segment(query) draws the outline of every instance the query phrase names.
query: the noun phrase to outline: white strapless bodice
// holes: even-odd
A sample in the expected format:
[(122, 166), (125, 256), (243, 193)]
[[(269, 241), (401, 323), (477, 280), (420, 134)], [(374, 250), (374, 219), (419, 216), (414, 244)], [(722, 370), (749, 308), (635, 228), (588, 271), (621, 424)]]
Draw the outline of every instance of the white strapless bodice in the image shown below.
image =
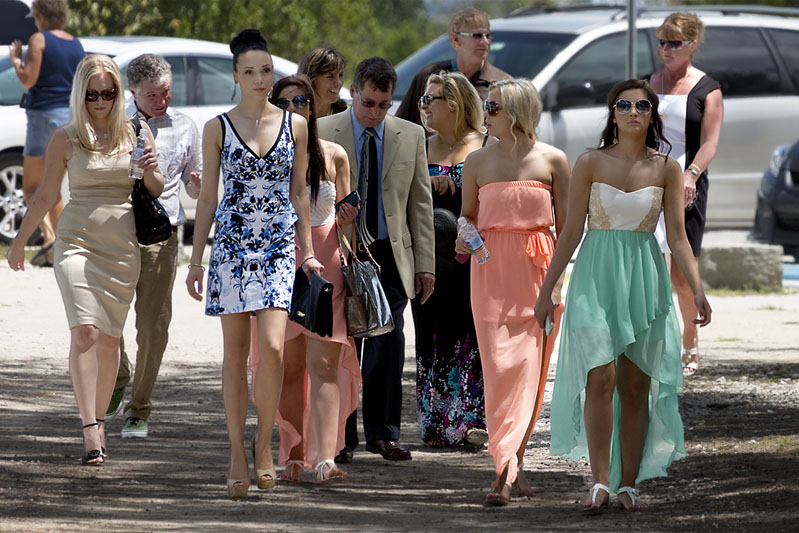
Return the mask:
[[(310, 218), (311, 226), (320, 226), (332, 223), (335, 219), (335, 210), (336, 190), (334, 182), (323, 180), (320, 183), (316, 202), (310, 201)], [(308, 188), (309, 199), (311, 194), (310, 187)]]
[(660, 187), (654, 186), (645, 187), (631, 192), (625, 192), (603, 182), (592, 182), (589, 201), (588, 229), (623, 230), (645, 232), (653, 232), (657, 224), (658, 216), (662, 209), (662, 199), (664, 190)]

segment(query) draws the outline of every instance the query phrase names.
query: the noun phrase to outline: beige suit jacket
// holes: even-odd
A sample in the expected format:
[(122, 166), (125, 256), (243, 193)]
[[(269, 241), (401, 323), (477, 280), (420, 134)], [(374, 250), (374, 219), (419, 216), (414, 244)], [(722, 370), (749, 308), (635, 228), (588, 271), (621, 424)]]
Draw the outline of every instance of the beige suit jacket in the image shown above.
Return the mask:
[[(424, 131), (420, 126), (392, 116), (385, 116), (385, 126), (381, 182), (383, 207), (394, 259), (408, 298), (415, 297), (415, 274), (423, 272), (435, 273), (435, 248), (432, 208), (432, 196), (426, 156)], [(350, 167), (350, 188), (355, 191), (358, 187), (358, 170), (351, 112), (348, 108), (343, 112), (318, 120), (319, 137), (340, 144), (347, 151)]]

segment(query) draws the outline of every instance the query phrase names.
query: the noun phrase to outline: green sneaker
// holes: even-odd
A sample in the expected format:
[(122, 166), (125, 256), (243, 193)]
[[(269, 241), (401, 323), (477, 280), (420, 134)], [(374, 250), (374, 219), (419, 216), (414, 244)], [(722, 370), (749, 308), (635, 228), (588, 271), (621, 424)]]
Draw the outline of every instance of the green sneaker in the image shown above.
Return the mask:
[(128, 417), (121, 433), (122, 438), (146, 438), (148, 434), (148, 421), (134, 417)]
[(113, 419), (121, 411), (123, 407), (123, 403), (125, 388), (114, 389), (109, 405), (106, 412), (105, 419)]

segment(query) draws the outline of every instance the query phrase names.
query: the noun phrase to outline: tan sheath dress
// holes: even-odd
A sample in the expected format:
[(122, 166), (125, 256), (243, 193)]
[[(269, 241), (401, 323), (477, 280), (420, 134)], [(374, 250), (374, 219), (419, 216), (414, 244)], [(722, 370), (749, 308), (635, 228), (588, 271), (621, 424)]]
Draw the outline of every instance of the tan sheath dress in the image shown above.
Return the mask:
[(128, 177), (129, 154), (126, 150), (112, 156), (83, 150), (74, 133), (68, 129), (67, 133), (72, 141), (72, 155), (67, 164), (70, 197), (57, 226), (55, 252), (55, 275), (63, 300), (70, 329), (80, 325), (93, 325), (103, 332), (114, 337), (121, 336), (140, 271), (140, 257), (130, 196), (134, 181)]

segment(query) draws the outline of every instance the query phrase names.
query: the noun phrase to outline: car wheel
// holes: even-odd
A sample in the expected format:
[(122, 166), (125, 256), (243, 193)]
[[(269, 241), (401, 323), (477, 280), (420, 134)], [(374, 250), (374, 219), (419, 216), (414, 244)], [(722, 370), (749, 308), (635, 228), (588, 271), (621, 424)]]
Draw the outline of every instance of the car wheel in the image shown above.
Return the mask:
[[(11, 152), (0, 155), (0, 243), (10, 243), (16, 235), (27, 208), (23, 199), (22, 189), (23, 171), (23, 157), (21, 153)], [(28, 243), (40, 241), (40, 233), (38, 228)]]

